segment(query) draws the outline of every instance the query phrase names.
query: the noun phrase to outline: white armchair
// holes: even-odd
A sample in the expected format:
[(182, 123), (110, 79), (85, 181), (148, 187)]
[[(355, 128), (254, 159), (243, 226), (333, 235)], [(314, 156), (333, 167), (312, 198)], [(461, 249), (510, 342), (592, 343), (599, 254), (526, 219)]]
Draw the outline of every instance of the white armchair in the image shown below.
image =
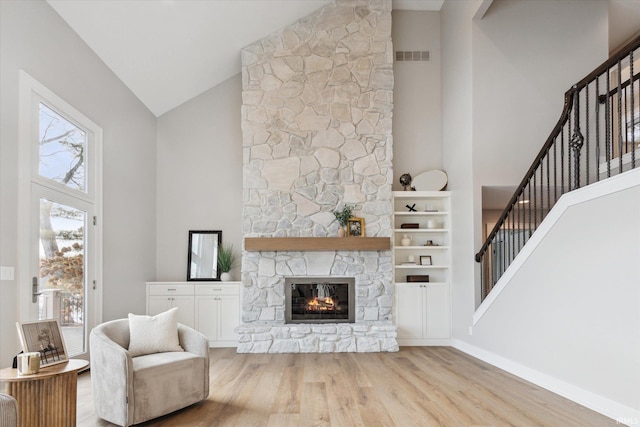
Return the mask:
[(140, 423), (172, 412), (190, 405), (208, 397), (209, 391), (209, 349), (206, 337), (193, 329), (178, 323), (178, 337), (180, 345), (185, 351), (148, 354), (134, 357), (128, 352), (130, 335), (128, 319), (120, 319), (101, 324), (92, 330), (90, 338), (91, 362), (91, 379), (95, 411), (99, 417), (121, 426), (127, 426)]

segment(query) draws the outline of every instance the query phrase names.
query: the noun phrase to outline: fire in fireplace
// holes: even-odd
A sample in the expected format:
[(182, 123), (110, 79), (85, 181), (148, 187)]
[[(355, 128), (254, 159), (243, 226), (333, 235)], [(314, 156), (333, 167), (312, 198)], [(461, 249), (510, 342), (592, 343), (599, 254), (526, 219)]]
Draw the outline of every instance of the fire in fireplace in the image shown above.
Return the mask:
[(355, 279), (344, 277), (290, 277), (285, 279), (285, 323), (353, 323), (355, 319)]

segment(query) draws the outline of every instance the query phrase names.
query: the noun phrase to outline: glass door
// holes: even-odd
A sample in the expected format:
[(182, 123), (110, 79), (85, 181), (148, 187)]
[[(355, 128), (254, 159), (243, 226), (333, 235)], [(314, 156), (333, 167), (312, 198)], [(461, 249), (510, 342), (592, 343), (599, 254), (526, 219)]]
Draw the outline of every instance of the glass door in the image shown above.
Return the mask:
[[(68, 353), (72, 357), (84, 354), (87, 350), (86, 313), (92, 299), (87, 298), (89, 285), (88, 279), (91, 268), (86, 251), (91, 249), (87, 220), (92, 217), (91, 207), (81, 201), (56, 199), (56, 194), (49, 194), (45, 197), (38, 194), (34, 194), (37, 211), (37, 225), (33, 227), (37, 249), (32, 252), (37, 264), (32, 279), (32, 287), (37, 298), (37, 320), (56, 319), (60, 323)], [(41, 189), (34, 188), (34, 193), (42, 193)]]
[(87, 118), (25, 73), (20, 72), (21, 108), (21, 166), (24, 170), (20, 183), (21, 194), (29, 195), (21, 199), (22, 222), (20, 234), (22, 241), (26, 243), (21, 251), (20, 321), (55, 319), (60, 325), (69, 357), (88, 358), (88, 335), (91, 329), (101, 318), (98, 310), (101, 293), (96, 291), (101, 268), (100, 228), (96, 225), (101, 203), (100, 164), (101, 129)]

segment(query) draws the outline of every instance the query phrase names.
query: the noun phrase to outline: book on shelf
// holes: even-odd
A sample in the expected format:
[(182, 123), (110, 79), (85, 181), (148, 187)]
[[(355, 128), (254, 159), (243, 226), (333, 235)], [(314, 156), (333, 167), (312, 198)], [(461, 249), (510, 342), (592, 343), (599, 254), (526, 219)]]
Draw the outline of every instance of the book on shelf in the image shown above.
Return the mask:
[(400, 227), (402, 228), (400, 229), (418, 229), (419, 227), (419, 223), (402, 223)]

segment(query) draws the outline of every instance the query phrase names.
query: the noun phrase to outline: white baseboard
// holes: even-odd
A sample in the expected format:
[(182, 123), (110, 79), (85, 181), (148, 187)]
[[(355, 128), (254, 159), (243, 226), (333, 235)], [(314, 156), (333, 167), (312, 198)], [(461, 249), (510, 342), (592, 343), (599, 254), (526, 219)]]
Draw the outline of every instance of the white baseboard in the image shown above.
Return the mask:
[(555, 393), (614, 420), (621, 425), (640, 426), (640, 410), (632, 408), (583, 389), (500, 356), (460, 340), (453, 338), (451, 346), (465, 353)]
[(451, 338), (433, 339), (419, 339), (401, 338), (397, 338), (398, 345), (401, 346), (451, 346)]

